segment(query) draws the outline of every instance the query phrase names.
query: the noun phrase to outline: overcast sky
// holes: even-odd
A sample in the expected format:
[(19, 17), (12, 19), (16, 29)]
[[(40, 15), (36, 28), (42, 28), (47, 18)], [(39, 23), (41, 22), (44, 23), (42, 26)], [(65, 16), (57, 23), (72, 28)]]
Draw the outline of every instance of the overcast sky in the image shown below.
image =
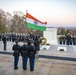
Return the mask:
[(54, 25), (52, 24), (61, 25), (59, 24), (66, 25), (75, 25), (76, 27), (76, 0), (0, 0), (0, 8), (7, 12), (10, 12), (12, 15), (13, 11), (21, 11), (25, 14), (26, 14), (26, 10), (28, 10), (29, 13), (41, 21), (47, 21), (48, 25)]

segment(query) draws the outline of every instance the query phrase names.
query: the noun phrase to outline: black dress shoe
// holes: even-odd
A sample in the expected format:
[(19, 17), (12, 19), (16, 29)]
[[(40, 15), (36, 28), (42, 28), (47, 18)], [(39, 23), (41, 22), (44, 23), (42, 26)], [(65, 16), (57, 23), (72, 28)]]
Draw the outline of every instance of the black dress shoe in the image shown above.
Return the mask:
[(26, 68), (22, 70), (27, 70), (27, 68)]
[(13, 69), (18, 69), (20, 67), (17, 67)]
[(29, 71), (33, 71), (35, 70), (31, 70)]

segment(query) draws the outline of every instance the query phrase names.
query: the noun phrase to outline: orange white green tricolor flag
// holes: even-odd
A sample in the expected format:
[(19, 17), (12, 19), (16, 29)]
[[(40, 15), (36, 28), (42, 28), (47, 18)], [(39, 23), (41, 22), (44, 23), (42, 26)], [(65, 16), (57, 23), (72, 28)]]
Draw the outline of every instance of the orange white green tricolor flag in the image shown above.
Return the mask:
[(47, 22), (42, 22), (37, 19), (28, 13), (26, 13), (26, 25), (29, 29), (30, 28), (37, 30), (45, 31), (46, 30), (46, 26)]

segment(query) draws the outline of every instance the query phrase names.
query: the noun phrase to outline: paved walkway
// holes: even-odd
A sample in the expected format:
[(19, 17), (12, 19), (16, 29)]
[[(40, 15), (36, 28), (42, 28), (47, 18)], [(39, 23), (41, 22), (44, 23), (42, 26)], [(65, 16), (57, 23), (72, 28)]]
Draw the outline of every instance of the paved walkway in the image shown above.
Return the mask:
[(27, 65), (28, 68), (25, 72), (22, 68), (22, 60), (20, 59), (22, 59), (20, 56), (19, 65), (19, 69), (18, 70), (14, 70), (13, 67), (13, 56), (7, 55), (0, 55), (0, 75), (76, 75), (76, 62), (70, 61), (56, 60), (51, 59), (47, 59), (39, 58), (40, 59), (36, 60), (35, 65), (35, 69), (32, 73), (30, 70), (29, 65), (29, 61), (28, 63), (28, 67)]

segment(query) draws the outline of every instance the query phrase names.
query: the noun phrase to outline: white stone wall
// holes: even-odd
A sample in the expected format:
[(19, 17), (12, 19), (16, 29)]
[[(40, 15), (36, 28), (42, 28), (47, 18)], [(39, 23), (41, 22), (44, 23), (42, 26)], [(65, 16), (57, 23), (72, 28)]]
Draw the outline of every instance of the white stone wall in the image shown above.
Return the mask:
[(46, 31), (43, 32), (43, 36), (47, 39), (47, 43), (48, 43), (52, 45), (57, 45), (58, 44), (57, 39), (57, 28), (47, 28)]

